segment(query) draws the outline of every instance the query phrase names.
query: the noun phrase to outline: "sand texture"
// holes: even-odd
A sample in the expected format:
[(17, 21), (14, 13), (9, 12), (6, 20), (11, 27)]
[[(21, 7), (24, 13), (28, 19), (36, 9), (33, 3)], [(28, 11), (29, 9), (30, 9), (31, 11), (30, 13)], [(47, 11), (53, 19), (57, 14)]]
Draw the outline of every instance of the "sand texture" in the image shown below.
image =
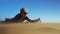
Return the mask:
[(0, 34), (60, 34), (60, 23), (39, 23), (41, 24), (35, 23), (30, 23), (26, 24), (18, 23), (13, 23), (11, 24), (0, 24)]

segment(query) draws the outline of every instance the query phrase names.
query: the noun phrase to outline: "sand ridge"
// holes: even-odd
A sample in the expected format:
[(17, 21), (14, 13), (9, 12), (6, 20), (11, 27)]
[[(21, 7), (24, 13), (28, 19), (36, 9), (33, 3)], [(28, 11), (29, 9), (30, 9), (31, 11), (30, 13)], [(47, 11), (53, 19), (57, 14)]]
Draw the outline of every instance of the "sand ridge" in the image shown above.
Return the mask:
[(4, 24), (0, 25), (0, 34), (60, 34), (60, 24), (56, 23), (47, 23), (49, 24), (41, 23), (40, 24), (34, 23), (25, 24), (19, 23), (15, 23), (11, 24)]

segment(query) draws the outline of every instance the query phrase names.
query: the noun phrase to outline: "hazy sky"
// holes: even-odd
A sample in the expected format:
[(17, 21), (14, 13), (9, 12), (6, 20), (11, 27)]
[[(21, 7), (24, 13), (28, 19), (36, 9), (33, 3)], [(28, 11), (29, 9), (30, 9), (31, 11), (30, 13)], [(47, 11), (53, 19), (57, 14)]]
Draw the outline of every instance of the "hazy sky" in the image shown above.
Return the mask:
[(22, 7), (26, 7), (28, 9), (28, 13), (27, 16), (31, 19), (35, 19), (40, 18), (42, 22), (60, 22), (60, 0), (0, 0), (0, 20), (1, 20), (7, 17), (8, 18), (13, 18), (17, 13), (18, 15), (19, 11)]

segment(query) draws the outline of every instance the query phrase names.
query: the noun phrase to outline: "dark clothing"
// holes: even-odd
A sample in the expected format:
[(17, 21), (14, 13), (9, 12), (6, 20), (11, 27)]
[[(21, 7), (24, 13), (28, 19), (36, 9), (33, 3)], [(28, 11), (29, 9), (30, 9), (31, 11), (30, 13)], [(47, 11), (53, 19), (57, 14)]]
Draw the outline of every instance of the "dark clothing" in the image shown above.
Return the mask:
[(27, 17), (22, 17), (20, 13), (18, 14), (13, 18), (10, 20), (13, 22), (24, 22), (22, 21), (26, 20), (30, 22), (34, 22), (36, 20), (31, 20), (26, 16)]

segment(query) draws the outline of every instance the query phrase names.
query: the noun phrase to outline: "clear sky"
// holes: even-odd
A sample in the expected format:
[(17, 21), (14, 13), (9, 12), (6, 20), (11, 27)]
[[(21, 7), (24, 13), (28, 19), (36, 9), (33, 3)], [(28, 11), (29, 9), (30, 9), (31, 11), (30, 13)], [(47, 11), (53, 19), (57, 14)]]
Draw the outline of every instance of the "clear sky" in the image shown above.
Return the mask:
[(8, 18), (12, 18), (17, 14), (18, 14), (20, 9), (23, 7), (27, 8), (28, 9), (28, 13), (27, 16), (31, 19), (35, 19), (40, 18), (42, 22), (60, 22), (60, 0), (0, 0), (0, 20), (2, 20), (7, 17)]

